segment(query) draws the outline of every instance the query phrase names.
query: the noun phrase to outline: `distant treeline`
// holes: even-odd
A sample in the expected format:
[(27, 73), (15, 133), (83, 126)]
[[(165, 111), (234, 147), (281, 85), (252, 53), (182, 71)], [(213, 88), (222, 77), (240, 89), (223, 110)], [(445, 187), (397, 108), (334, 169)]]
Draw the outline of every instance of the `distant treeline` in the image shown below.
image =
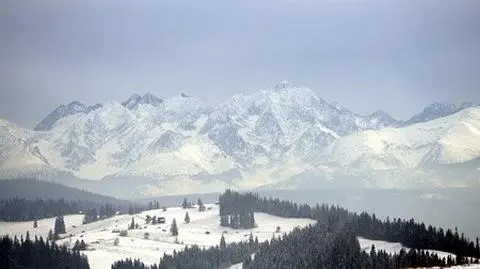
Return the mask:
[(145, 209), (145, 206), (130, 203), (114, 204), (103, 204), (96, 202), (79, 200), (77, 201), (69, 201), (62, 198), (56, 200), (52, 199), (45, 200), (41, 199), (30, 200), (19, 198), (11, 198), (13, 199), (0, 200), (0, 220), (11, 221), (27, 221), (66, 215), (71, 214), (78, 214), (82, 212), (86, 215), (86, 222), (90, 222), (95, 221), (99, 218), (103, 218), (113, 216), (117, 211), (123, 213), (135, 213), (140, 212)]
[[(260, 198), (252, 193), (241, 194), (227, 190), (220, 198), (220, 216), (228, 216), (228, 222), (221, 218), (221, 224), (231, 225), (232, 214), (245, 214), (238, 205), (247, 204), (245, 211), (250, 212), (249, 208), (253, 206), (255, 211), (285, 217), (311, 218), (317, 221), (315, 225), (300, 229), (296, 229), (291, 233), (283, 236), (279, 239), (273, 238), (268, 242), (259, 244), (251, 236), (248, 242), (235, 243), (226, 245), (223, 236), (219, 246), (204, 249), (194, 246), (172, 255), (164, 255), (159, 264), (148, 268), (139, 261), (120, 261), (113, 265), (111, 269), (150, 268), (155, 269), (162, 268), (222, 268), (227, 265), (243, 262), (243, 268), (353, 268), (379, 269), (430, 266), (442, 266), (472, 262), (464, 257), (480, 257), (478, 246), (464, 237), (450, 231), (445, 231), (419, 223), (397, 219), (382, 221), (366, 213), (358, 215), (338, 206), (317, 205), (313, 207), (275, 199)], [(381, 251), (376, 252), (374, 246), (369, 253), (361, 250), (357, 236), (380, 240), (400, 242), (412, 250), (402, 251), (394, 256)], [(425, 248), (456, 253), (457, 257), (440, 258), (435, 254), (414, 249)], [(255, 253), (253, 260), (250, 256)]]
[(89, 269), (89, 265), (86, 257), (82, 255), (76, 250), (68, 250), (66, 246), (58, 246), (52, 241), (44, 241), (42, 237), (31, 240), (27, 232), (25, 239), (20, 240), (17, 238), (12, 239), (6, 236), (0, 239), (0, 268), (5, 269), (22, 269), (26, 268), (49, 269), (62, 269), (66, 268), (75, 269)]
[(0, 199), (9, 199), (17, 197), (29, 200), (42, 199), (44, 200), (53, 199), (57, 200), (63, 198), (75, 201), (76, 200), (88, 201), (95, 202), (99, 204), (122, 204), (128, 201), (83, 190), (66, 186), (58, 183), (32, 179), (14, 179), (10, 180), (0, 180)]

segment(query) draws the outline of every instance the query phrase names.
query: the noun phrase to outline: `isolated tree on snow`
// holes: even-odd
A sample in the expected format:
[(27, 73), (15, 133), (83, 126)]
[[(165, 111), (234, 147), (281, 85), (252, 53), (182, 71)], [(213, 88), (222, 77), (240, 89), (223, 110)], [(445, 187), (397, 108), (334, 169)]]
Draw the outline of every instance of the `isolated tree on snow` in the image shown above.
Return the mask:
[(150, 215), (146, 215), (146, 224), (149, 224), (150, 223), (152, 219)]
[(127, 228), (130, 230), (134, 229), (135, 228), (135, 224), (133, 216), (131, 222), (131, 223), (129, 227)]
[(165, 206), (163, 206), (162, 209), (163, 212), (166, 212), (167, 211), (167, 207)]
[(35, 219), (33, 224), (33, 228), (37, 228), (38, 226), (37, 220)]
[(172, 221), (171, 228), (170, 226), (170, 231), (171, 235), (176, 236), (178, 235), (178, 228), (175, 217)]
[(63, 216), (62, 216), (55, 218), (54, 231), (54, 235), (56, 235), (66, 233), (66, 230), (64, 221)]
[(201, 199), (198, 199), (197, 203), (199, 207), (199, 211), (205, 211), (205, 207)]
[(53, 233), (51, 229), (50, 228), (48, 235), (48, 240), (54, 240), (55, 239)]
[(186, 222), (184, 223), (189, 223), (190, 222), (190, 218), (188, 212), (188, 210), (185, 215), (184, 221)]

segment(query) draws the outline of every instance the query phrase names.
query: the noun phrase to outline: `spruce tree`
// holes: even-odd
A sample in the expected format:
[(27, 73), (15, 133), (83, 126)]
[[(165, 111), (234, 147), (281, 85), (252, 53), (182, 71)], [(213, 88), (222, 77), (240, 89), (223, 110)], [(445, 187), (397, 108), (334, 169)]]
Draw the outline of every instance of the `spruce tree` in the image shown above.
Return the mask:
[(171, 228), (170, 226), (170, 231), (171, 235), (176, 236), (178, 236), (178, 229), (175, 217), (172, 221)]
[(220, 244), (219, 244), (221, 252), (223, 250), (225, 250), (226, 246), (225, 236), (224, 238), (223, 233), (220, 240)]
[(186, 222), (184, 223), (189, 223), (190, 221), (190, 219), (188, 211), (187, 211), (185, 215), (184, 221)]
[(64, 221), (63, 216), (62, 216), (55, 218), (54, 229), (54, 234), (57, 239), (58, 237), (59, 236), (57, 235), (66, 233), (66, 230)]
[(51, 241), (55, 239), (54, 236), (54, 235), (51, 229), (50, 229), (48, 234), (48, 238), (47, 236), (48, 240), (50, 240)]
[(130, 230), (134, 229), (135, 227), (134, 217), (132, 217), (131, 223), (128, 228)]
[(38, 226), (37, 220), (35, 219), (33, 224), (33, 228), (37, 228)]
[(205, 209), (205, 206), (200, 198), (199, 198), (197, 202), (199, 211), (201, 212), (205, 211), (206, 207)]

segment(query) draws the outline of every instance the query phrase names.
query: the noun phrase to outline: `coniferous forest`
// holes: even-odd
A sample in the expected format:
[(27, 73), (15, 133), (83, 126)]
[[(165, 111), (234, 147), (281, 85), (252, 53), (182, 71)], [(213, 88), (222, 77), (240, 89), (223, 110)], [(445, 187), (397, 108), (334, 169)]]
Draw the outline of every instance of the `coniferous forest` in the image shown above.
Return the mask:
[[(296, 228), (291, 234), (285, 234), (280, 238), (274, 238), (261, 244), (251, 235), (248, 242), (226, 244), (223, 235), (218, 246), (205, 249), (194, 246), (172, 255), (164, 255), (159, 264), (149, 267), (140, 263), (129, 260), (116, 263), (111, 269), (148, 268), (156, 269), (177, 268), (223, 268), (229, 265), (242, 262), (245, 269), (276, 268), (353, 268), (376, 269), (445, 266), (477, 262), (480, 255), (478, 241), (474, 243), (457, 232), (429, 226), (410, 220), (380, 220), (366, 213), (356, 214), (338, 206), (318, 205), (313, 207), (275, 199), (260, 198), (252, 193), (242, 194), (228, 190), (219, 199), (220, 207), (221, 225), (236, 228), (245, 228), (254, 223), (254, 212), (262, 212), (278, 216), (315, 219), (317, 223), (302, 229)], [(371, 239), (399, 242), (412, 249), (391, 255), (383, 251), (376, 251), (374, 245), (368, 253), (361, 250), (357, 238), (359, 236)], [(457, 257), (440, 258), (435, 254), (419, 249), (430, 249), (455, 253)], [(464, 257), (475, 257), (477, 260), (469, 260)]]
[[(455, 230), (427, 226), (414, 220), (390, 219), (382, 220), (366, 213), (356, 214), (338, 206), (319, 205), (313, 206), (274, 199), (261, 198), (251, 193), (242, 194), (228, 190), (219, 197), (220, 225), (240, 229), (255, 228), (255, 212), (261, 212), (277, 216), (291, 218), (307, 218), (316, 220), (316, 224), (302, 229), (297, 228), (292, 232), (261, 243), (252, 234), (246, 242), (226, 244), (222, 235), (218, 246), (205, 249), (197, 246), (186, 247), (183, 251), (163, 256), (158, 265), (146, 266), (141, 261), (129, 259), (112, 264), (112, 269), (147, 268), (158, 269), (179, 268), (224, 268), (232, 264), (243, 263), (243, 268), (357, 268), (374, 269), (443, 266), (475, 262), (465, 257), (480, 258), (480, 252), (478, 239), (474, 242)], [(53, 242), (57, 234), (64, 233), (63, 214), (77, 213), (81, 210), (85, 210), (85, 223), (113, 215), (119, 209), (132, 214), (138, 212), (144, 208), (130, 204), (121, 206), (103, 205), (63, 200), (28, 200), (15, 198), (0, 202), (0, 215), (3, 219), (14, 220), (33, 220), (57, 215), (54, 231), (47, 242), (36, 238), (32, 241), (27, 234), (25, 240), (12, 239), (4, 237), (1, 243), (1, 268), (88, 268), (87, 260), (77, 252), (86, 248), (85, 242), (76, 242), (74, 249), (70, 251), (63, 247), (56, 246)], [(392, 256), (383, 251), (376, 251), (374, 245), (368, 253), (361, 250), (357, 238), (359, 236), (369, 239), (398, 242), (411, 249)], [(417, 249), (429, 249), (454, 253), (457, 257), (440, 258), (435, 254)], [(159, 202), (152, 202), (145, 208), (160, 208)], [(276, 235), (281, 235), (278, 228)], [(32, 257), (31, 253), (39, 253)], [(92, 205), (90, 209), (84, 208)]]
[(11, 221), (32, 221), (36, 219), (49, 218), (57, 216), (82, 213), (86, 214), (85, 223), (95, 221), (99, 218), (111, 217), (118, 211), (122, 213), (131, 213), (131, 214), (143, 211), (145, 207), (135, 204), (128, 203), (114, 204), (86, 201), (81, 200), (75, 201), (69, 201), (62, 198), (56, 200), (52, 199), (45, 200), (41, 199), (30, 200), (17, 198), (0, 200), (0, 220)]
[(236, 192), (233, 192), (227, 189), (224, 194), (220, 195), (219, 200), (219, 206), (220, 222), (221, 226), (231, 227), (236, 229), (241, 228), (247, 229), (255, 227), (254, 212), (257, 198), (251, 194), (246, 194), (242, 195)]
[(41, 238), (30, 239), (27, 232), (26, 238), (20, 240), (17, 238), (12, 239), (6, 236), (0, 239), (0, 268), (5, 269), (37, 268), (40, 269), (63, 269), (67, 268), (72, 269), (89, 269), (88, 259), (75, 250), (69, 250), (64, 246), (58, 246), (52, 241), (45, 241)]

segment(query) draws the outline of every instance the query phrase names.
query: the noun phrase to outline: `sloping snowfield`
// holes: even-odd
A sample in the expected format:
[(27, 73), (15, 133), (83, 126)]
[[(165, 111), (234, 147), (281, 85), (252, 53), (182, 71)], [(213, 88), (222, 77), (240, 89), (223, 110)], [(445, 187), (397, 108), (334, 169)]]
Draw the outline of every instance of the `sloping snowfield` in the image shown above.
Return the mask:
[[(26, 231), (29, 231), (31, 239), (33, 239), (35, 235), (39, 237), (47, 238), (49, 231), (54, 229), (55, 218), (48, 218), (46, 219), (41, 219), (37, 221), (38, 228), (34, 229), (33, 226), (34, 221), (18, 222), (10, 222), (0, 221), (0, 235), (8, 235), (12, 237), (17, 236), (19, 239), (21, 235), (25, 237)], [(64, 216), (64, 220), (67, 231), (70, 231), (72, 226), (78, 226), (82, 225), (83, 215), (68, 215)]]
[[(220, 221), (217, 205), (205, 205), (210, 209), (200, 213), (196, 208), (187, 209), (177, 208), (169, 208), (163, 213), (161, 209), (148, 211), (133, 215), (121, 215), (111, 218), (83, 225), (81, 223), (83, 216), (79, 215), (64, 216), (67, 232), (57, 243), (72, 247), (76, 240), (84, 240), (88, 246), (88, 250), (83, 252), (88, 258), (91, 269), (101, 269), (110, 268), (111, 264), (115, 261), (127, 258), (140, 259), (147, 264), (158, 263), (164, 253), (171, 254), (175, 250), (181, 250), (188, 246), (195, 244), (206, 247), (218, 245), (223, 233), (227, 243), (247, 240), (251, 232), (260, 242), (270, 239), (275, 235), (276, 226), (281, 227), (281, 233), (292, 231), (295, 226), (303, 227), (314, 223), (314, 220), (305, 219), (283, 218), (255, 212), (256, 228), (243, 230), (237, 230), (219, 226)], [(33, 221), (25, 222), (0, 222), (0, 235), (8, 234), (20, 236), (29, 231), (31, 236), (37, 235), (47, 237), (49, 229), (53, 229), (54, 219), (38, 220), (38, 228), (33, 230)], [(128, 230), (127, 236), (123, 237), (111, 231), (116, 230), (127, 230), (132, 218), (140, 225), (140, 229)], [(154, 225), (145, 223), (146, 215), (166, 218), (166, 223)], [(171, 222), (175, 218), (177, 222), (179, 233), (178, 237), (171, 236), (169, 232)], [(190, 223), (184, 223), (185, 212), (189, 212)], [(115, 238), (119, 239), (118, 244), (114, 245)], [(179, 243), (175, 243), (177, 237)], [(146, 238), (145, 233), (149, 234)]]
[[(373, 245), (374, 245), (376, 250), (382, 250), (390, 254), (394, 254), (399, 253), (402, 248), (406, 251), (410, 251), (410, 248), (404, 247), (401, 243), (395, 242), (390, 242), (377, 240), (373, 240), (367, 239), (361, 237), (357, 237), (360, 244), (361, 249), (366, 251), (368, 253), (370, 252), (372, 244)], [(426, 250), (431, 253), (435, 253), (441, 258), (447, 258), (450, 254), (452, 257), (456, 257), (456, 255), (447, 252), (432, 250)]]

